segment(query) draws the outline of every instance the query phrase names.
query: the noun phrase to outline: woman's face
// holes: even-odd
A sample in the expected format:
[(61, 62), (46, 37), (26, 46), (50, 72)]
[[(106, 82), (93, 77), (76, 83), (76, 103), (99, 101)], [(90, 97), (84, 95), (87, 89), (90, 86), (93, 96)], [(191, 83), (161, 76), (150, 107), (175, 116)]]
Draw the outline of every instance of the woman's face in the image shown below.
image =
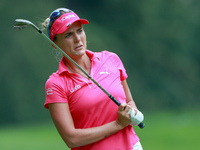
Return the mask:
[(57, 34), (55, 43), (68, 55), (73, 59), (74, 58), (79, 58), (83, 55), (85, 54), (86, 46), (86, 36), (81, 23), (77, 21), (78, 22), (73, 23), (67, 31), (61, 34)]

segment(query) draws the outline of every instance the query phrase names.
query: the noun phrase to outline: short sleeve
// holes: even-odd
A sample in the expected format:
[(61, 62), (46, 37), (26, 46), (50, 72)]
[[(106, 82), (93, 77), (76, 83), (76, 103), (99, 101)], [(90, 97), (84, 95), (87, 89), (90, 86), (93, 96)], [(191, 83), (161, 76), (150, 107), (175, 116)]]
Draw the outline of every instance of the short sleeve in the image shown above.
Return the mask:
[(117, 54), (113, 53), (112, 52), (111, 60), (115, 66), (119, 69), (120, 73), (120, 80), (123, 81), (126, 79), (127, 79), (128, 75), (127, 76), (126, 70), (121, 60)]
[(45, 85), (45, 89), (46, 99), (44, 106), (45, 108), (49, 109), (48, 104), (53, 103), (68, 103), (68, 100), (67, 95), (62, 84), (64, 84), (60, 81), (55, 79), (49, 78), (46, 83)]

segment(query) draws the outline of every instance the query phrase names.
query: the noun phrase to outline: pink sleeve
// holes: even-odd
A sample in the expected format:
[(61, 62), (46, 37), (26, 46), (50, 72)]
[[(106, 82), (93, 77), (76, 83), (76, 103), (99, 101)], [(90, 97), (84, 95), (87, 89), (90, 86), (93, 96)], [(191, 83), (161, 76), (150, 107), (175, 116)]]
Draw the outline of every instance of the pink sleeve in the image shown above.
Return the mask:
[(111, 59), (114, 65), (119, 69), (120, 73), (120, 77), (121, 81), (125, 81), (123, 80), (127, 79), (128, 76), (125, 69), (123, 64), (121, 60), (118, 56), (118, 55), (113, 53), (112, 58), (113, 59)]
[(62, 85), (62, 82), (58, 81), (60, 80), (53, 79), (50, 77), (47, 81), (45, 87), (46, 100), (44, 106), (45, 108), (49, 109), (48, 104), (53, 103), (68, 103), (68, 100), (67, 95)]

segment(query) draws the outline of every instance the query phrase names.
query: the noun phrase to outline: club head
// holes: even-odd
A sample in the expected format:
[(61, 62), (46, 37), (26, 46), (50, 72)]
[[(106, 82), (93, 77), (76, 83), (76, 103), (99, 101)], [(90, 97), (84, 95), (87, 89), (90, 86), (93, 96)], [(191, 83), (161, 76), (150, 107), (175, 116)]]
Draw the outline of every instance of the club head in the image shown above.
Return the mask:
[(14, 22), (14, 29), (17, 30), (21, 30), (25, 28), (29, 25), (33, 25), (32, 24), (30, 21), (22, 19), (16, 19)]

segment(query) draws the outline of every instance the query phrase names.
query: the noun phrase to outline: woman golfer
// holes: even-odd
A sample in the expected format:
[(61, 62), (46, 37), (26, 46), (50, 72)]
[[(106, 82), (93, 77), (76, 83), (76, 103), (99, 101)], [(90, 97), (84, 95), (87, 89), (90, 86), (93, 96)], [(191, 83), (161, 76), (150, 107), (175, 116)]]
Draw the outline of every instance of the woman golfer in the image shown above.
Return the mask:
[(70, 61), (64, 57), (60, 61), (58, 70), (50, 76), (45, 85), (46, 93), (46, 97), (45, 108), (49, 109), (53, 121), (60, 135), (69, 148), (73, 150), (142, 150), (142, 148), (139, 139), (131, 125), (129, 110), (133, 108), (136, 114), (139, 112), (134, 102), (126, 81), (127, 75), (124, 67), (121, 61), (117, 55), (108, 51), (94, 52), (86, 49), (86, 36), (82, 25), (90, 23), (87, 20), (81, 19), (71, 10), (63, 8), (60, 8), (53, 11), (43, 24), (47, 29), (49, 37), (53, 41), (82, 68), (105, 89), (119, 101), (122, 105), (119, 107), (96, 85), (80, 70)]

